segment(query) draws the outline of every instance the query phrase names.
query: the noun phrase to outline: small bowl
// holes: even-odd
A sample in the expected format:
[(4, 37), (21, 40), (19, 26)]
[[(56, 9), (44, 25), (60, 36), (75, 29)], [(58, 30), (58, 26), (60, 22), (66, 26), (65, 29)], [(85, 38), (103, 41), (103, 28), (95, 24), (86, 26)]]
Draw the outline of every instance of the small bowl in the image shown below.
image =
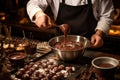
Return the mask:
[(119, 65), (119, 61), (117, 59), (110, 57), (96, 57), (98, 58), (94, 58), (92, 61), (92, 65), (96, 68), (101, 69), (111, 69), (117, 67)]
[(9, 59), (13, 61), (17, 61), (25, 59), (27, 57), (26, 53), (18, 52), (16, 52), (12, 54), (9, 56)]
[(119, 61), (117, 59), (110, 57), (96, 57), (98, 58), (94, 58), (91, 63), (92, 63), (92, 65), (94, 68), (94, 72), (100, 77), (105, 78), (105, 80), (114, 80), (114, 75), (117, 68), (119, 64)]
[(19, 66), (19, 68), (24, 66), (26, 57), (27, 57), (27, 54), (26, 53), (18, 52), (14, 52), (13, 54), (9, 55), (9, 60), (11, 63), (13, 68), (18, 68)]
[(80, 50), (61, 50), (54, 47), (56, 43), (64, 41), (65, 37), (64, 39), (64, 35), (60, 36), (58, 36), (53, 38), (48, 41), (48, 43), (53, 51), (53, 52), (57, 54), (60, 59), (64, 61), (71, 61), (77, 59), (81, 56), (83, 56), (85, 49), (90, 46), (90, 42), (87, 38), (77, 35), (67, 35), (67, 40), (71, 41), (72, 42), (77, 42), (75, 43), (79, 42), (83, 44), (83, 48)]

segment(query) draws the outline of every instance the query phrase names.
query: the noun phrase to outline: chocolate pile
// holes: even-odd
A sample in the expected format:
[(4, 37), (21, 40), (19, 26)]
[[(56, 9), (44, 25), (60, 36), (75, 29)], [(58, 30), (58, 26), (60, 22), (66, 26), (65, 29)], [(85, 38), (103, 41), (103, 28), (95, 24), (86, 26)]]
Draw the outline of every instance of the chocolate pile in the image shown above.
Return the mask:
[(66, 66), (61, 64), (58, 64), (56, 61), (50, 60), (43, 59), (45, 60), (41, 60), (34, 63), (35, 62), (32, 62), (28, 65), (24, 66), (26, 67), (21, 68), (16, 72), (14, 80), (20, 80), (18, 79), (27, 80), (63, 80), (68, 77), (71, 73), (75, 71), (75, 67)]

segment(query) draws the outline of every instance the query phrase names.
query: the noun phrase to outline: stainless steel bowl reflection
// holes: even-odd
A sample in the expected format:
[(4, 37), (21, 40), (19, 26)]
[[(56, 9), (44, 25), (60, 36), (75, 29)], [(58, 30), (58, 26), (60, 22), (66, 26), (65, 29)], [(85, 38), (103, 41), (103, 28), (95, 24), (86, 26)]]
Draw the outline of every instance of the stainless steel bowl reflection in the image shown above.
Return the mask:
[(58, 54), (58, 56), (61, 60), (66, 61), (71, 61), (76, 59), (81, 56), (83, 56), (84, 52), (86, 49), (86, 48), (90, 46), (90, 42), (87, 38), (77, 35), (67, 35), (67, 39), (70, 41), (75, 42), (79, 42), (83, 44), (84, 48), (81, 50), (67, 51), (62, 51), (56, 48), (54, 48), (55, 43), (62, 41), (64, 41), (64, 35), (60, 36), (58, 36), (53, 38), (48, 41), (48, 42), (54, 53)]

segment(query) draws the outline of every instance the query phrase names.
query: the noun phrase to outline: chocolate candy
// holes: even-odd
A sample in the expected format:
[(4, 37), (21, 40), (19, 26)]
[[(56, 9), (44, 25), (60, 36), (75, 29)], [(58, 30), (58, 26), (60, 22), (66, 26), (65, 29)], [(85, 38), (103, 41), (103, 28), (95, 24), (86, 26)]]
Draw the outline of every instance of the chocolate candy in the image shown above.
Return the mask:
[(73, 68), (73, 67), (62, 65), (63, 64), (60, 65), (51, 61), (46, 59), (45, 61), (45, 59), (40, 61), (35, 62), (31, 62), (28, 66), (27, 64), (24, 68), (19, 69), (17, 73), (15, 74), (17, 78), (19, 78), (25, 80), (29, 80), (27, 79), (32, 80), (57, 80), (59, 79), (62, 80), (60, 79), (64, 80), (64, 78), (68, 77), (68, 75), (74, 71)]

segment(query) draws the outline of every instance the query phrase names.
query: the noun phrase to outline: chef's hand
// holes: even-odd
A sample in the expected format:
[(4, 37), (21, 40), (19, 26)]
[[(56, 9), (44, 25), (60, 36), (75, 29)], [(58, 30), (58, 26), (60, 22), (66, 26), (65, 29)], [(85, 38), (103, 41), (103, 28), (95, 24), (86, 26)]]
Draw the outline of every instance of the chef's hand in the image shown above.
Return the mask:
[(95, 48), (99, 48), (103, 46), (104, 42), (102, 38), (104, 34), (102, 31), (98, 30), (97, 30), (95, 34), (93, 36), (92, 34), (91, 41), (92, 46), (90, 47)]
[(38, 11), (35, 15), (35, 24), (40, 28), (46, 28), (50, 26), (51, 26), (52, 22), (51, 24), (51, 20), (49, 16), (43, 12), (42, 11)]

